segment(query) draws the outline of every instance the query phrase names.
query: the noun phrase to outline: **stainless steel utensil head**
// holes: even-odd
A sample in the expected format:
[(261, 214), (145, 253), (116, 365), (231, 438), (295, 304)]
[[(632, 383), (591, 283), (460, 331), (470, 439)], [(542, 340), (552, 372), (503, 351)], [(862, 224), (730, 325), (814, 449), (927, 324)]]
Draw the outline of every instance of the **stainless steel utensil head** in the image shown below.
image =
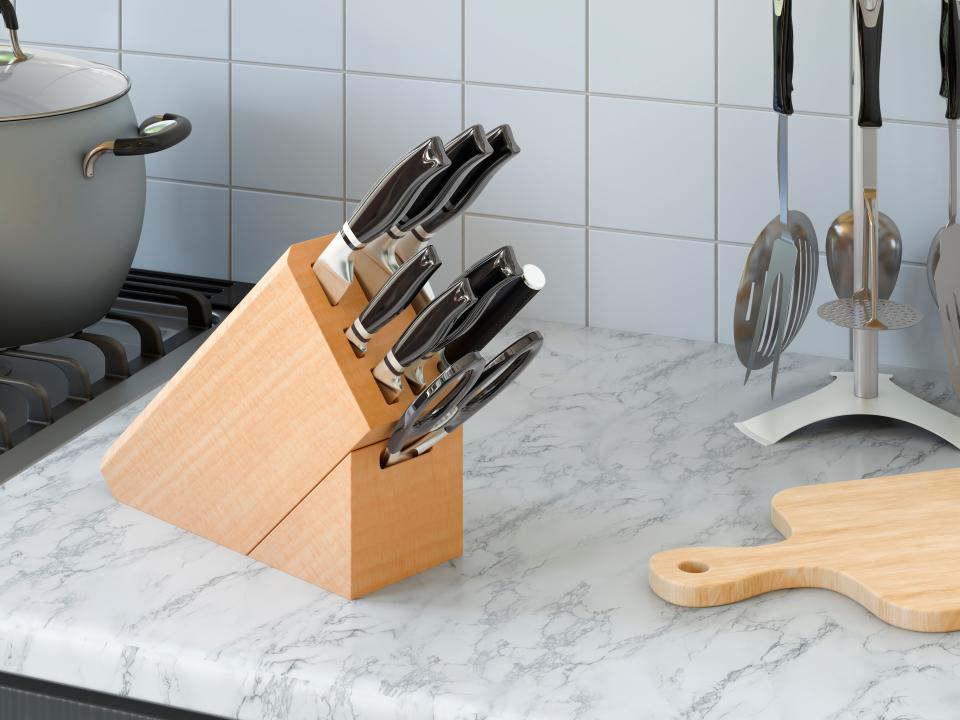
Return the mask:
[[(854, 263), (854, 246), (855, 242), (852, 211), (847, 211), (836, 218), (828, 229), (825, 245), (826, 260), (831, 281), (838, 298), (851, 298), (855, 292), (854, 283), (855, 272)], [(879, 290), (880, 298), (886, 300), (891, 296), (897, 282), (902, 260), (902, 239), (899, 229), (890, 217), (881, 212), (879, 218), (878, 250), (879, 270)], [(862, 282), (856, 284), (863, 286)]]
[[(757, 319), (760, 308), (764, 275), (768, 265), (773, 242), (780, 235), (779, 216), (770, 221), (757, 238), (746, 260), (737, 293), (734, 311), (734, 343), (740, 362), (747, 368), (754, 336), (758, 330)], [(819, 260), (819, 251), (816, 233), (810, 220), (803, 212), (791, 210), (788, 215), (791, 234), (798, 251), (786, 331), (783, 346), (784, 350), (791, 343), (798, 333), (811, 308), (817, 283)], [(772, 362), (775, 337), (772, 331), (772, 315), (759, 330), (761, 338), (753, 365), (754, 370), (764, 368)]]
[(923, 318), (922, 313), (912, 306), (888, 300), (878, 300), (877, 317), (882, 326), (870, 327), (872, 305), (869, 299), (840, 298), (821, 305), (818, 309), (818, 315), (823, 319), (847, 329), (899, 330), (918, 324)]
[(960, 396), (960, 225), (950, 225), (942, 231), (940, 250), (940, 259), (935, 276), (935, 285), (944, 344), (951, 381), (956, 393)]

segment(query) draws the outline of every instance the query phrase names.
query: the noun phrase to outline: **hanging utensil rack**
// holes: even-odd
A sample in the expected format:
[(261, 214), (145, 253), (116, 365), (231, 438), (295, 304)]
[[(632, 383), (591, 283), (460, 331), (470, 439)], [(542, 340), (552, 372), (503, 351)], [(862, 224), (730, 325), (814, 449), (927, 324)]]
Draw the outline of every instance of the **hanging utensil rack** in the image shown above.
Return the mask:
[[(740, 431), (761, 445), (771, 445), (803, 427), (828, 419), (854, 415), (868, 415), (884, 417), (925, 429), (960, 449), (960, 418), (917, 397), (895, 384), (892, 375), (879, 373), (879, 330), (864, 328), (851, 329), (852, 343), (853, 371), (830, 373), (835, 379), (826, 387), (793, 401), (735, 424)], [(864, 181), (862, 170), (862, 128), (854, 124), (854, 169), (852, 182), (855, 237), (862, 241), (854, 243), (854, 268), (864, 267), (864, 256), (866, 252), (864, 204), (859, 200), (863, 197)], [(859, 53), (854, 51), (853, 86), (854, 97), (860, 97), (861, 78)], [(859, 46), (855, 21), (852, 25), (853, 47)], [(866, 4), (870, 10), (878, 7), (882, 0)], [(852, 0), (853, 12), (857, 11), (858, 0)], [(876, 284), (876, 277), (869, 280)]]

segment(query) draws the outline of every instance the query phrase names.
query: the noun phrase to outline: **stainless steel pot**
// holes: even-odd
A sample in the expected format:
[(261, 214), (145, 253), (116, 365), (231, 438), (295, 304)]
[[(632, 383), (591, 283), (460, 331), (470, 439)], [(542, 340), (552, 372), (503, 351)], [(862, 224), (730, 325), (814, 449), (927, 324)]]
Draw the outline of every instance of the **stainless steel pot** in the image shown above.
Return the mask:
[(11, 47), (0, 47), (0, 212), (0, 349), (64, 336), (84, 328), (104, 315), (116, 297), (133, 260), (141, 232), (145, 200), (145, 155), (172, 147), (187, 137), (191, 129), (188, 119), (172, 114), (153, 116), (138, 125), (129, 99), (130, 81), (123, 73), (107, 66), (51, 52), (21, 49), (17, 38), (18, 22), (10, 0), (0, 0), (0, 13), (10, 33)]

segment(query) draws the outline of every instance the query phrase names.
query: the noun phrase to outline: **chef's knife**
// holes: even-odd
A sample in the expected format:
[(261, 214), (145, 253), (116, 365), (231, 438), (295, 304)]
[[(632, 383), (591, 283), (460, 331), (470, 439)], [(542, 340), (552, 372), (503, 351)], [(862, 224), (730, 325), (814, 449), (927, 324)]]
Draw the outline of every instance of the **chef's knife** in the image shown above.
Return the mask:
[(484, 303), (483, 312), (474, 317), (472, 325), (445, 344), (440, 353), (440, 368), (447, 367), (471, 352), (482, 350), (517, 314), (524, 306), (528, 304), (545, 285), (545, 276), (537, 266), (528, 264), (523, 267), (522, 273), (503, 281), (495, 290), (488, 293), (490, 300)]
[(374, 296), (364, 310), (346, 331), (347, 338), (361, 356), (367, 349), (367, 343), (375, 333), (392, 320), (406, 307), (440, 266), (441, 261), (433, 245), (426, 245), (394, 274), (387, 281)]
[(452, 220), (469, 207), (503, 164), (518, 154), (520, 150), (509, 125), (505, 124), (492, 129), (486, 136), (492, 151), (477, 164), (462, 180), (443, 204), (435, 207), (430, 215), (409, 230), (405, 236), (397, 243), (395, 250), (396, 257), (401, 262), (415, 253), (420, 244), (428, 239), (446, 224)]
[[(506, 278), (520, 275), (521, 270), (512, 247), (504, 246), (483, 257), (464, 272), (458, 280), (466, 279), (478, 300), (458, 321), (451, 326), (447, 334), (436, 345), (441, 348), (454, 337), (470, 328), (489, 301), (488, 295)], [(405, 369), (404, 373), (413, 390), (418, 391), (426, 384), (422, 362), (418, 362)]]
[(468, 280), (464, 278), (454, 283), (431, 302), (407, 327), (383, 360), (374, 368), (373, 374), (380, 384), (386, 398), (392, 402), (403, 388), (401, 378), (405, 369), (424, 356), (437, 351), (439, 345), (446, 336), (450, 328), (477, 300)]
[(313, 269), (332, 305), (337, 305), (353, 281), (353, 264), (351, 255), (391, 227), (398, 217), (407, 207), (416, 193), (424, 184), (450, 164), (439, 137), (433, 137), (421, 144), (391, 168), (380, 180), (314, 263)]
[[(531, 362), (542, 347), (543, 339), (541, 333), (534, 331), (520, 338), (486, 364), (476, 380), (472, 381), (480, 353), (470, 353), (443, 371), (414, 401), (397, 424), (381, 459), (381, 464), (385, 467), (422, 455), (468, 420), (502, 392)], [(460, 383), (431, 408), (430, 401), (459, 378)]]
[[(445, 145), (445, 151), (451, 162), (449, 166), (425, 183), (404, 213), (390, 229), (364, 247), (363, 252), (371, 262), (364, 262), (360, 267), (363, 271), (359, 279), (368, 295), (375, 293), (390, 274), (396, 271), (402, 262), (395, 256), (395, 246), (408, 232), (445, 203), (471, 170), (481, 161), (492, 153), (492, 148), (486, 138), (482, 126), (474, 125), (456, 136)], [(436, 295), (429, 286), (424, 288), (418, 309), (422, 309)]]

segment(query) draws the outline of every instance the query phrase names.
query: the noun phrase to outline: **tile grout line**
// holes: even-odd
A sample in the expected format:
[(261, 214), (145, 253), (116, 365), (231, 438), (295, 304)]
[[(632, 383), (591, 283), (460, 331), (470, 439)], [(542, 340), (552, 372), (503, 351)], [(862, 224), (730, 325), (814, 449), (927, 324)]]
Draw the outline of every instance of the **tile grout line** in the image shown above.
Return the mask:
[(585, 183), (584, 212), (585, 223), (584, 238), (585, 238), (584, 251), (585, 296), (584, 301), (585, 327), (591, 327), (591, 282), (590, 271), (591, 249), (590, 217), (590, 70), (590, 0), (585, 0), (585, 21), (584, 86), (586, 93), (584, 101), (585, 125), (584, 179)]
[[(460, 84), (461, 116), (461, 129), (465, 129), (466, 125), (465, 98), (466, 90), (466, 79), (465, 75), (466, 55), (466, 0), (461, 0), (461, 80)], [(459, 219), (461, 227), (461, 243), (460, 273), (464, 271), (467, 265), (466, 259), (467, 255), (466, 244), (466, 222), (465, 213), (461, 213)]]
[(719, 342), (720, 305), (719, 288), (719, 176), (719, 11), (719, 0), (715, 0), (714, 35), (714, 148), (714, 239), (713, 247), (714, 259), (714, 310), (713, 314), (714, 326), (714, 344)]
[(233, 0), (228, 1), (227, 54), (231, 60), (228, 64), (227, 73), (228, 77), (227, 92), (227, 102), (228, 108), (227, 117), (228, 173), (229, 187), (227, 208), (228, 212), (227, 223), (227, 241), (228, 279), (232, 280), (234, 276), (233, 249), (234, 245), (233, 211), (234, 189), (233, 164), (233, 65), (232, 61), (233, 53), (232, 33), (233, 27)]
[(342, 164), (341, 181), (342, 206), (341, 222), (345, 223), (347, 219), (347, 102), (347, 0), (342, 0), (341, 9), (342, 13), (341, 22), (341, 63), (343, 72), (341, 82), (341, 121), (342, 125), (341, 138), (341, 148)]

